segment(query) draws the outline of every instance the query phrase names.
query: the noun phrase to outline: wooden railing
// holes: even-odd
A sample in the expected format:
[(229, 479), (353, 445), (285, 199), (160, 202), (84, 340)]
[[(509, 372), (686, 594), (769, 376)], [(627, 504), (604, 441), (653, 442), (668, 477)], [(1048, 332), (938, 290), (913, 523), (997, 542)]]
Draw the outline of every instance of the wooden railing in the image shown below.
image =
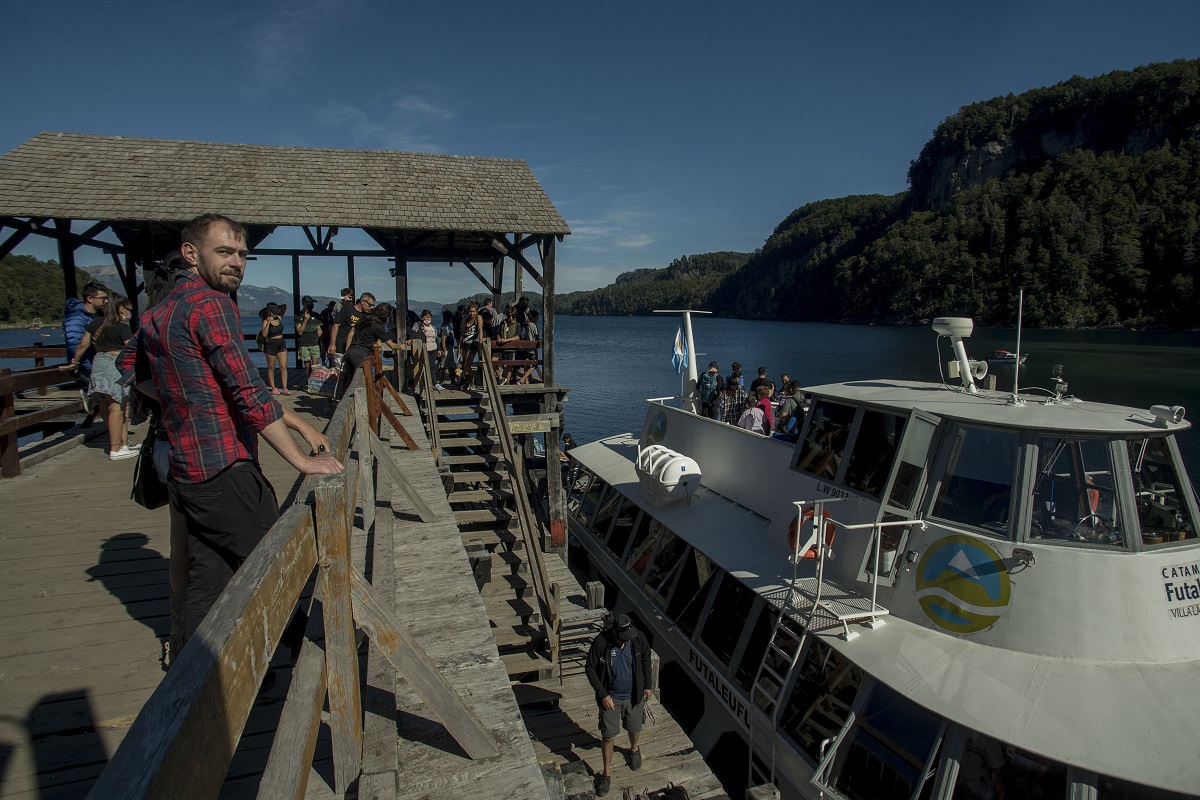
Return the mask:
[(363, 629), (377, 648), (419, 693), (425, 703), (472, 759), (498, 755), (497, 744), (372, 587), (352, 565), (350, 547), (352, 524), (359, 508), (364, 531), (374, 526), (374, 464), (404, 479), (374, 430), (368, 400), (373, 393), (357, 376), (326, 430), (334, 454), (347, 466), (344, 474), (306, 477), (295, 504), (288, 508), (237, 572), (145, 706), (90, 793), (91, 798), (210, 798), (217, 795), (278, 641), (312, 572), (319, 572), (306, 634), (259, 789), (259, 797), (299, 798), (305, 795), (324, 704), (328, 703), (336, 792), (343, 796), (362, 771), (363, 717), (355, 627)]
[(81, 396), (51, 407), (18, 414), (16, 408), (17, 393), (35, 390), (38, 396), (47, 395), (47, 388), (75, 382), (74, 374), (62, 371), (58, 366), (46, 366), (46, 359), (66, 361), (66, 347), (61, 345), (48, 346), (37, 343), (29, 347), (0, 348), (0, 359), (32, 359), (35, 366), (31, 369), (20, 370), (0, 369), (0, 477), (14, 477), (21, 474), (18, 445), (20, 432), (38, 426), (55, 419), (82, 411), (85, 405)]
[[(558, 670), (559, 636), (559, 618), (558, 595), (549, 584), (536, 524), (536, 518), (531, 508), (525, 479), (523, 462), (518, 453), (508, 424), (505, 406), (494, 371), (486, 366), (482, 368), (484, 392), (490, 407), (512, 488), (515, 509), (523, 544), (529, 563), (531, 581), (536, 595), (553, 667), (556, 674)], [(490, 344), (486, 340), (480, 344), (484, 365), (491, 364)]]
[[(534, 366), (538, 368), (539, 374), (537, 382), (542, 382), (541, 371), (544, 359), (538, 355), (543, 341), (539, 340), (519, 340), (505, 345), (503, 349), (499, 351), (495, 361), (488, 360), (494, 368), (503, 371), (510, 367), (517, 368), (517, 372), (523, 371), (519, 368)], [(504, 357), (510, 350), (530, 352), (534, 354), (534, 358), (517, 357), (512, 359)]]

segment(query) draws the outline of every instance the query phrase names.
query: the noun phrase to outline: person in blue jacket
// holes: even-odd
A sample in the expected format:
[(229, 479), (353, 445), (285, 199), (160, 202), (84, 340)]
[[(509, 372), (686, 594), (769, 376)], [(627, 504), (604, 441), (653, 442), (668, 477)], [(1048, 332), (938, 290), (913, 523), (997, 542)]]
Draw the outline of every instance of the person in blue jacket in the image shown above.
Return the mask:
[[(108, 291), (103, 284), (93, 281), (83, 287), (83, 301), (73, 298), (67, 298), (62, 326), (66, 345), (66, 354), (68, 362), (73, 361), (77, 349), (88, 326), (99, 317), (108, 301)], [(89, 379), (95, 350), (91, 347), (79, 362), (78, 378), (85, 382)]]

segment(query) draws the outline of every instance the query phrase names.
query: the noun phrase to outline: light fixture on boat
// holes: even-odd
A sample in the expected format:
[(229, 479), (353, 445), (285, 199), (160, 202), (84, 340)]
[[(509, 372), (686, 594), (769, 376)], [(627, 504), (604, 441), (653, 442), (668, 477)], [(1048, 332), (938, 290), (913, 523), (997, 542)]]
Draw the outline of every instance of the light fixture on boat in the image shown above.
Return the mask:
[(1164, 428), (1171, 424), (1179, 424), (1183, 422), (1185, 418), (1186, 409), (1182, 406), (1175, 406), (1155, 405), (1149, 409), (1154, 416), (1158, 425)]
[[(939, 317), (934, 319), (931, 326), (935, 332), (942, 336), (948, 336), (952, 343), (964, 389), (969, 393), (978, 393), (978, 389), (975, 383), (975, 379), (982, 379), (986, 374), (987, 367), (986, 362), (972, 362), (968, 359), (962, 340), (971, 336), (973, 332), (973, 322), (972, 318), (948, 317)], [(980, 369), (981, 364), (982, 374), (975, 375)]]
[(695, 460), (661, 445), (655, 444), (639, 449), (635, 470), (647, 502), (657, 507), (677, 500), (690, 499), (698, 487), (702, 476), (700, 468)]

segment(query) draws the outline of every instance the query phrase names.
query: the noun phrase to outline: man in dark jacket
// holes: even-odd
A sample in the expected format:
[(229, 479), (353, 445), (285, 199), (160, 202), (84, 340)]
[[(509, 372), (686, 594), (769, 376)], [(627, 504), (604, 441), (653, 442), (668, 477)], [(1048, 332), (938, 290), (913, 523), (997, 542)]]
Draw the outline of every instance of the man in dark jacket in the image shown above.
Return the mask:
[(605, 796), (611, 788), (611, 763), (617, 736), (623, 724), (630, 737), (629, 768), (639, 770), (642, 762), (638, 741), (644, 717), (645, 705), (652, 692), (651, 657), (650, 648), (644, 635), (634, 627), (629, 616), (621, 613), (613, 625), (595, 638), (589, 651), (585, 671), (596, 697), (600, 712), (600, 730), (602, 737), (603, 771), (596, 779), (596, 796)]

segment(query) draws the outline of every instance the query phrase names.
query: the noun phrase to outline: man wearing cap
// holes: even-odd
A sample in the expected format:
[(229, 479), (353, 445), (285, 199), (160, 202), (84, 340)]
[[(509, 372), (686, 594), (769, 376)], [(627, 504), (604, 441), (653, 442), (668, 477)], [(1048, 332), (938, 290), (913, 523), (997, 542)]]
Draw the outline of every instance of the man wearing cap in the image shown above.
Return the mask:
[(719, 373), (719, 367), (717, 361), (711, 361), (706, 372), (700, 375), (697, 380), (696, 387), (697, 395), (701, 404), (701, 415), (710, 418), (716, 418), (717, 401), (724, 388), (724, 383)]
[(645, 705), (652, 693), (651, 657), (650, 648), (644, 635), (634, 627), (628, 614), (620, 614), (613, 625), (594, 639), (588, 654), (585, 671), (594, 690), (599, 709), (602, 742), (603, 772), (596, 777), (595, 789), (597, 797), (607, 795), (611, 786), (611, 764), (617, 736), (623, 726), (628, 733), (630, 746), (628, 760), (631, 771), (640, 769), (642, 761), (638, 743), (645, 712)]

